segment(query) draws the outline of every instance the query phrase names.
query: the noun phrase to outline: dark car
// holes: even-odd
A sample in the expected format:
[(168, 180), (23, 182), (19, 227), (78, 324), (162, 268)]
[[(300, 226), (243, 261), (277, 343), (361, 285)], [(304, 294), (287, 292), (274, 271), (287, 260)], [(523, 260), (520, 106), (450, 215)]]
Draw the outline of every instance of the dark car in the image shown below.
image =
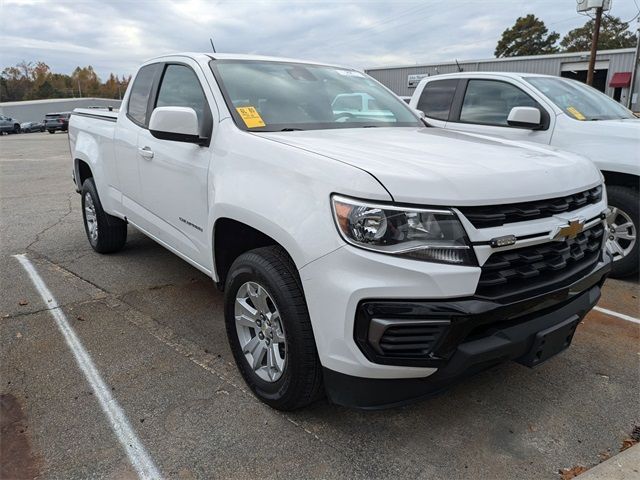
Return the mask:
[(57, 131), (61, 131), (66, 132), (68, 129), (69, 120), (71, 113), (69, 112), (64, 112), (60, 113), (51, 113), (45, 115), (44, 124), (45, 128), (48, 132), (52, 134)]
[(22, 132), (25, 133), (40, 132), (44, 132), (45, 130), (45, 126), (43, 122), (25, 122), (20, 125), (20, 127)]

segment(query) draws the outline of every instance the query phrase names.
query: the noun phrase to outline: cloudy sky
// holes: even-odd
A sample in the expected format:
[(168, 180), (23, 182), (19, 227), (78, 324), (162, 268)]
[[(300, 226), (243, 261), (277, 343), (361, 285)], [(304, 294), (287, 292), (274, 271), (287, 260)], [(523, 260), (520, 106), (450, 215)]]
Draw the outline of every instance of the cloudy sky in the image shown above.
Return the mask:
[[(55, 72), (70, 73), (76, 66), (92, 65), (103, 78), (110, 72), (129, 75), (145, 59), (164, 53), (180, 51), (210, 51), (209, 36), (213, 36), (217, 51), (274, 55), (345, 64), (359, 68), (377, 66), (492, 57), (496, 42), (503, 30), (511, 26), (518, 16), (533, 13), (543, 19), (549, 28), (562, 34), (584, 23), (586, 19), (575, 12), (576, 0), (338, 0), (316, 1), (292, 0), (179, 1), (161, 0), (0, 0), (0, 68), (22, 61), (45, 61)], [(612, 14), (629, 21), (637, 12), (639, 0), (612, 0)]]

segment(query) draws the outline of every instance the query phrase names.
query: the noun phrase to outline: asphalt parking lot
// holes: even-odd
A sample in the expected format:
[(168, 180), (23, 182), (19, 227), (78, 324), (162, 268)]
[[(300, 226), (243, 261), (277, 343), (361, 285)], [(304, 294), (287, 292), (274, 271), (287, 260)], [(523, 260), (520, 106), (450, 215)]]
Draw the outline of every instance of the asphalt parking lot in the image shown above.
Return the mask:
[[(103, 256), (94, 253), (87, 242), (81, 220), (80, 197), (73, 191), (67, 134), (36, 133), (0, 137), (0, 317), (3, 477), (80, 478), (135, 478), (134, 469), (47, 306), (14, 255), (26, 254), (65, 314), (71, 326), (159, 472), (166, 478), (559, 478), (558, 469), (596, 465), (603, 456), (615, 454), (635, 426), (640, 424), (640, 324), (594, 311), (583, 321), (569, 350), (533, 371), (512, 362), (481, 374), (439, 396), (402, 408), (377, 412), (352, 411), (321, 401), (304, 411), (282, 414), (253, 399), (235, 368), (227, 343), (222, 314), (222, 296), (209, 278), (130, 227), (128, 245), (118, 254)], [(608, 280), (600, 306), (637, 319), (640, 288), (637, 282)]]

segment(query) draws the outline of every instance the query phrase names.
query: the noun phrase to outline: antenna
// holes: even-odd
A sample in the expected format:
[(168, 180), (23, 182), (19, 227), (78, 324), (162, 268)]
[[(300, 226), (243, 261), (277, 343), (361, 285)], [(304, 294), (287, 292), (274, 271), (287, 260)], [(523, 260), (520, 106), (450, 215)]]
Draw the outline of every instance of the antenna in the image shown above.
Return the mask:
[(212, 38), (210, 38), (210, 42), (213, 52), (216, 53), (216, 51)]
[(460, 64), (459, 64), (457, 59), (455, 59), (455, 62), (457, 66), (459, 72), (463, 72), (463, 68), (460, 67)]

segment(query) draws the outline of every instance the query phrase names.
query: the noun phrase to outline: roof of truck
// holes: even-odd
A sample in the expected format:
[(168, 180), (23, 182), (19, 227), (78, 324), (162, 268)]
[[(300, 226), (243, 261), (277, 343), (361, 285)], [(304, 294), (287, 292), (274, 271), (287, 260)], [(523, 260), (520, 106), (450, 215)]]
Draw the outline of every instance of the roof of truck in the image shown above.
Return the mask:
[(197, 60), (206, 60), (206, 58), (217, 60), (254, 60), (280, 62), (299, 63), (327, 66), (349, 69), (353, 69), (352, 67), (324, 62), (319, 62), (310, 60), (258, 55), (249, 54), (227, 53), (193, 52), (176, 52), (178, 53), (167, 54), (152, 58), (146, 61), (146, 63), (153, 60), (159, 60), (165, 58), (179, 56), (188, 57)]
[(513, 78), (536, 77), (541, 77), (558, 78), (558, 76), (536, 73), (514, 72), (490, 71), (470, 71), (466, 72), (462, 72), (444, 73), (430, 76), (425, 78), (433, 79), (447, 77), (458, 77), (481, 76), (497, 76)]

